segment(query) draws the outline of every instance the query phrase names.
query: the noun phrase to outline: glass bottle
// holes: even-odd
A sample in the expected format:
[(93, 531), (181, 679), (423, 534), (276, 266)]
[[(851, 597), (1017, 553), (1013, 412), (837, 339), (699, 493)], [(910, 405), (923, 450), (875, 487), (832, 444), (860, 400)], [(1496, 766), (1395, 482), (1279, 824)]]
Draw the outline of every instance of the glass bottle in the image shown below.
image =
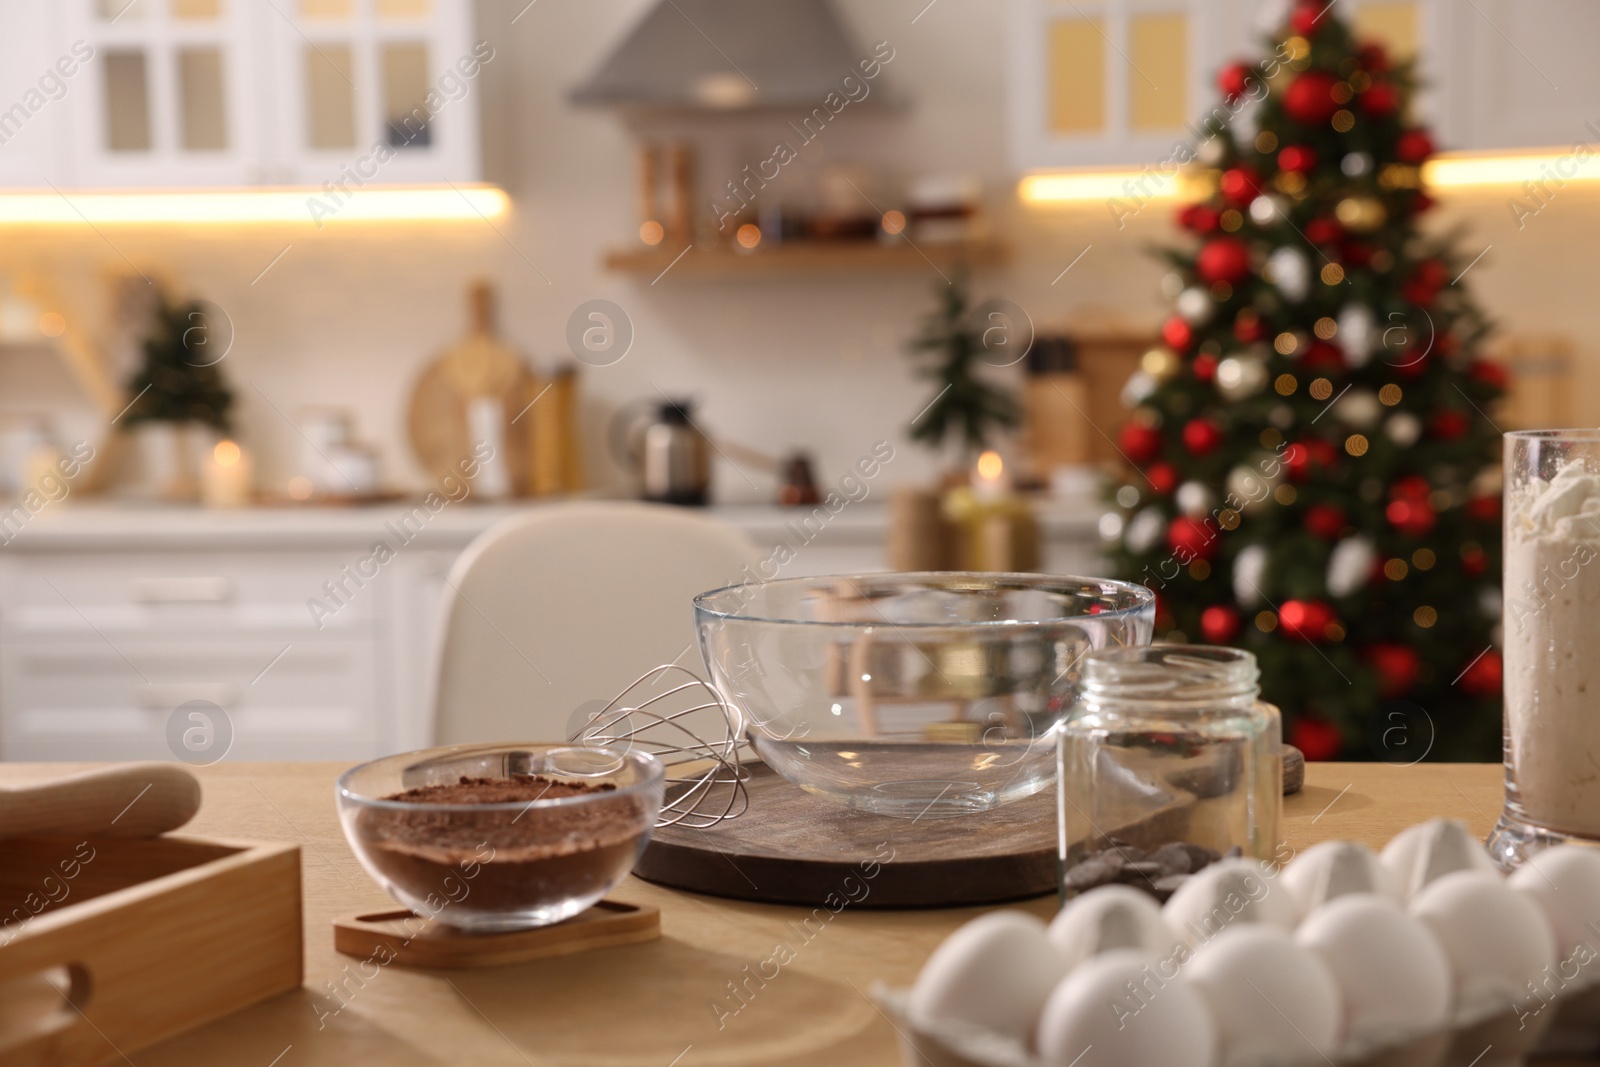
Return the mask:
[(1254, 655), (1246, 651), (1210, 646), (1165, 645), (1095, 650), (1085, 658), (1075, 706), (1063, 724), (1058, 750), (1059, 844), (1063, 871), (1115, 839), (1149, 851), (1171, 842), (1189, 842), (1224, 853), (1236, 846), (1246, 855), (1269, 860), (1278, 845), (1282, 799), (1281, 724), (1278, 708), (1259, 700), (1259, 672)]

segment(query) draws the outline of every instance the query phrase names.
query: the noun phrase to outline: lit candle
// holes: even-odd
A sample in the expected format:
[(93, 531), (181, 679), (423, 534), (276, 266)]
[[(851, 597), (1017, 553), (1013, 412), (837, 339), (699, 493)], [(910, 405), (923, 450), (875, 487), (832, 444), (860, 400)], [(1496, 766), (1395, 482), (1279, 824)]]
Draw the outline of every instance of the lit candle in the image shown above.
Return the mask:
[(1001, 456), (997, 452), (990, 450), (981, 454), (977, 462), (972, 485), (974, 496), (983, 501), (996, 501), (1008, 495), (1010, 488), (1010, 480)]
[(236, 441), (225, 439), (215, 445), (202, 470), (202, 502), (209, 507), (238, 507), (248, 505), (252, 500), (252, 464), (250, 458)]

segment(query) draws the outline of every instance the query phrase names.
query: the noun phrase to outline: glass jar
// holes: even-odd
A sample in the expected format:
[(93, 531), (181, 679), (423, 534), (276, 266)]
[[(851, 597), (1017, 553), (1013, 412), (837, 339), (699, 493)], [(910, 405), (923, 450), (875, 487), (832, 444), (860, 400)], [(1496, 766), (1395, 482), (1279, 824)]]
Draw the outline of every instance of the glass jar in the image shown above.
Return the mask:
[(1171, 842), (1187, 842), (1223, 853), (1236, 846), (1246, 855), (1268, 860), (1277, 848), (1282, 799), (1281, 724), (1278, 708), (1260, 701), (1256, 658), (1247, 651), (1209, 646), (1165, 645), (1103, 649), (1086, 655), (1075, 705), (1063, 725), (1059, 741), (1059, 843), (1063, 872), (1113, 839), (1149, 851)]
[(1516, 432), (1505, 435), (1503, 571), (1504, 712), (1505, 808), (1487, 844), (1502, 867), (1514, 867), (1535, 850), (1564, 842), (1600, 844), (1600, 720), (1593, 705), (1600, 688), (1600, 659), (1593, 654), (1600, 627), (1600, 566), (1593, 565), (1600, 556), (1600, 430), (1546, 430)]

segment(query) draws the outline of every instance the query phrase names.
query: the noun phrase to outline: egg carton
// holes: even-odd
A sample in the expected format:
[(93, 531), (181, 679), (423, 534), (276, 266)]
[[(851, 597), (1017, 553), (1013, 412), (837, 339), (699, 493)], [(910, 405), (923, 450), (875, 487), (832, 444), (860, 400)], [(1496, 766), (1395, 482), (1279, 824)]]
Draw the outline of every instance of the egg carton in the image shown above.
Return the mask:
[[(1487, 855), (1460, 823), (1437, 819), (1401, 833), (1380, 858), (1353, 842), (1328, 842), (1281, 869), (1246, 860), (1227, 861), (1189, 884), (1161, 911), (1127, 887), (1105, 887), (1076, 898), (1049, 929), (1024, 912), (990, 913), (963, 928), (936, 951), (913, 989), (873, 988), (874, 998), (898, 1030), (905, 1067), (1054, 1067), (1114, 1063), (1119, 1067), (1172, 1067), (1168, 1056), (1108, 1055), (1125, 1021), (1120, 979), (1139, 978), (1139, 989), (1160, 998), (1168, 982), (1182, 986), (1185, 1015), (1170, 1004), (1162, 1010), (1198, 1028), (1166, 1026), (1165, 1048), (1212, 1044), (1207, 1028), (1216, 1030), (1216, 1055), (1178, 1057), (1205, 1067), (1509, 1067), (1541, 1054), (1589, 1056), (1600, 1052), (1600, 854), (1570, 847), (1538, 858), (1505, 888)], [(1273, 958), (1246, 949), (1313, 958), (1330, 992), (1320, 1018), (1340, 1017), (1339, 1036), (1254, 1044), (1228, 1038), (1227, 1018), (1266, 1012), (1237, 982), (1262, 983), (1292, 998), (1294, 983), (1271, 969)], [(1405, 973), (1413, 956), (1432, 954), (1446, 964), (1428, 963), (1433, 998), (1423, 1026), (1360, 1012), (1362, 974)], [(1241, 905), (1226, 912), (1243, 930), (1205, 928), (1221, 903), (1237, 897)], [(1054, 1060), (1043, 1052), (1048, 1018), (1061, 1027)], [(1134, 967), (1161, 959), (1153, 992)], [(1226, 955), (1235, 994), (1216, 982)], [(1239, 896), (1251, 877), (1269, 888)], [(1152, 952), (1177, 936), (1176, 955)], [(962, 933), (987, 922), (981, 936)], [(1453, 874), (1452, 883), (1424, 890)]]

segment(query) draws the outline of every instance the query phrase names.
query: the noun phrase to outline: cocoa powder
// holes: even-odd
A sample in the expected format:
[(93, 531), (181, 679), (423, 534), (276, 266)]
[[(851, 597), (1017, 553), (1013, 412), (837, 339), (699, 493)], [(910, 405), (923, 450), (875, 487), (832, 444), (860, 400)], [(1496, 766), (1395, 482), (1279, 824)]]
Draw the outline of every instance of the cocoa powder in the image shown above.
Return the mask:
[[(617, 791), (614, 785), (565, 782), (541, 776), (515, 776), (506, 778), (461, 778), (458, 782), (417, 787), (382, 798), (395, 802), (449, 806), (438, 809), (367, 808), (360, 815), (360, 831), (370, 845), (370, 861), (389, 878), (417, 897), (435, 896), (453, 906), (476, 912), (515, 911), (603, 892), (630, 870), (648, 826), (644, 803), (635, 795), (604, 797)], [(597, 798), (583, 804), (540, 806), (539, 801), (587, 796)], [(508, 809), (483, 807), (506, 804), (526, 805)], [(439, 918), (449, 922), (449, 908)]]

